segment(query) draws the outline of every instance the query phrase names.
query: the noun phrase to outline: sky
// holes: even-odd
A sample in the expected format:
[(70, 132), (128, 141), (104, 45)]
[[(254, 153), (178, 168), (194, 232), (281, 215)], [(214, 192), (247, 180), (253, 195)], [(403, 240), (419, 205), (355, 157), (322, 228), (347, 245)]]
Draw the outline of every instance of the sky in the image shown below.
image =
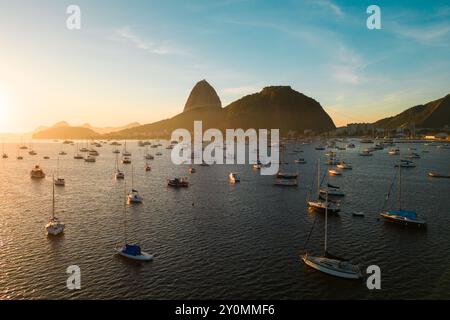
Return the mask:
[[(353, 122), (367, 122), (398, 113), (409, 107), (436, 99), (450, 93), (450, 4), (446, 1), (378, 1), (296, 0), (288, 1), (238, 0), (123, 1), (113, 0), (20, 0), (12, 1), (0, 0), (0, 132), (29, 132), (42, 125), (48, 126), (63, 120), (75, 125), (89, 123), (95, 126), (119, 126), (136, 121), (144, 124), (171, 117), (182, 111), (190, 91), (197, 81), (205, 79), (216, 89), (224, 106), (245, 95), (257, 92), (267, 85), (287, 85), (319, 101), (338, 127)], [(66, 27), (67, 7), (74, 4), (81, 8), (81, 30), (70, 30)], [(377, 4), (381, 10), (381, 30), (369, 30), (366, 25), (368, 5)]]

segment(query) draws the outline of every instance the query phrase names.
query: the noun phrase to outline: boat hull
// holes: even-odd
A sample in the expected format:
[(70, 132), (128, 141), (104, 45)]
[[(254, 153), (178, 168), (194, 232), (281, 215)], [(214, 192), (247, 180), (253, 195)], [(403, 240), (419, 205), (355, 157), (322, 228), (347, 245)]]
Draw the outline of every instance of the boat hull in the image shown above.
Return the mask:
[(304, 263), (308, 266), (314, 269), (322, 272), (332, 276), (348, 279), (354, 279), (356, 280), (362, 278), (361, 272), (358, 266), (352, 265), (348, 263), (333, 259), (322, 257), (317, 257), (304, 255), (300, 257)]
[(127, 254), (122, 251), (122, 248), (115, 248), (114, 250), (120, 255), (129, 259), (137, 261), (152, 261), (153, 259), (153, 255), (147, 253), (142, 251), (140, 255), (133, 255)]

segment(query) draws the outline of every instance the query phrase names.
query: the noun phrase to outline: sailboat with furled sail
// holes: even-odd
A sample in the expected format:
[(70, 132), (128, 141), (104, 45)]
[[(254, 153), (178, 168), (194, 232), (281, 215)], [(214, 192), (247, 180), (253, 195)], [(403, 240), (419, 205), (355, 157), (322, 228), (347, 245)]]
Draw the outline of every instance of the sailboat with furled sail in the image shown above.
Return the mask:
[(3, 159), (7, 159), (8, 158), (8, 154), (5, 153), (4, 146), (4, 139), (2, 142), (2, 157)]
[[(276, 176), (274, 181), (274, 185), (281, 186), (297, 186), (298, 184), (298, 172), (279, 171)], [(285, 145), (280, 145), (280, 162), (282, 167), (285, 164), (284, 155), (286, 147)]]
[[(424, 227), (426, 226), (426, 221), (417, 217), (417, 213), (413, 211), (403, 210), (402, 207), (402, 202), (401, 197), (402, 193), (401, 189), (402, 181), (401, 183), (402, 176), (401, 174), (402, 170), (402, 166), (400, 165), (396, 167), (398, 167), (397, 193), (397, 206), (396, 210), (383, 210), (380, 215), (385, 221), (399, 223), (407, 226)], [(393, 183), (392, 183), (386, 196), (385, 206), (389, 199)]]
[(334, 186), (328, 184), (326, 189), (321, 189), (320, 164), (320, 159), (318, 159), (317, 164), (317, 200), (308, 200), (307, 202), (308, 208), (316, 212), (325, 213), (325, 212), (333, 214), (338, 214), (340, 210), (339, 205), (337, 202), (326, 201), (321, 195), (324, 190), (328, 198), (328, 192), (334, 188), (333, 193), (338, 192), (338, 188)]
[[(341, 258), (331, 255), (327, 250), (328, 217), (328, 213), (327, 206), (325, 206), (325, 218), (324, 241), (324, 256), (314, 256), (310, 255), (307, 251), (302, 255), (300, 257), (303, 262), (308, 266), (314, 269), (333, 276), (342, 278), (351, 279), (358, 279), (362, 278), (362, 274), (359, 266), (351, 263)], [(308, 241), (312, 231), (312, 229), (305, 243), (305, 248)], [(328, 203), (328, 192), (326, 195), (325, 202)]]
[(116, 180), (123, 179), (125, 178), (124, 172), (119, 169), (118, 160), (118, 154), (116, 154), (115, 167), (114, 175)]
[(129, 204), (136, 203), (142, 203), (143, 199), (143, 198), (139, 193), (134, 187), (134, 169), (132, 166), (132, 186), (131, 190), (128, 195), (128, 202)]
[[(47, 232), (47, 235), (51, 235), (55, 236), (60, 234), (64, 231), (65, 227), (65, 224), (58, 219), (55, 215), (55, 184), (52, 184), (53, 187), (52, 192), (52, 216), (49, 221), (46, 225), (45, 227)], [(54, 181), (54, 176), (53, 179)]]

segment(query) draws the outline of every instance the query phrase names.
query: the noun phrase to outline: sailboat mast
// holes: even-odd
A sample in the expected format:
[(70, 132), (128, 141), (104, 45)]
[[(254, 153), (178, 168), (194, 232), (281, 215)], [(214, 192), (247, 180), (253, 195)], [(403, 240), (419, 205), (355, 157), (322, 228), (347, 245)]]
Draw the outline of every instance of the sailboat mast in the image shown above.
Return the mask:
[(324, 245), (325, 254), (326, 256), (327, 248), (327, 232), (328, 208), (328, 187), (326, 193), (326, 197), (325, 206), (326, 204), (325, 211), (325, 228)]
[(317, 193), (319, 197), (320, 195), (320, 158), (318, 158), (317, 163)]
[(397, 198), (397, 202), (398, 210), (401, 210), (401, 161), (399, 164), (399, 172), (398, 187)]
[(53, 181), (54, 181), (54, 176), (52, 176), (53, 180), (52, 178), (52, 217), (54, 220), (55, 216), (55, 185)]
[(134, 189), (134, 166), (132, 166), (132, 189)]
[(124, 206), (123, 210), (124, 216), (124, 244), (126, 244), (126, 237), (127, 239), (126, 232), (127, 234), (126, 225), (126, 213), (127, 199), (126, 186), (126, 182), (124, 182)]

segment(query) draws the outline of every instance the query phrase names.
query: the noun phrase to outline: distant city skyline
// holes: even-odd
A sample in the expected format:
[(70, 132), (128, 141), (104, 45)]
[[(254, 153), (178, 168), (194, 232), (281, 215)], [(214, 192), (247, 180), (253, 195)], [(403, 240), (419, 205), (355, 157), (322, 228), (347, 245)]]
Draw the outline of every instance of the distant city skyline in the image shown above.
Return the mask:
[[(107, 1), (37, 1), (19, 0), (12, 3), (0, 2), (0, 37), (2, 44), (0, 54), (0, 132), (31, 132), (41, 125), (49, 126), (59, 121), (66, 121), (74, 125), (89, 123), (95, 127), (122, 126), (132, 122), (149, 123), (171, 117), (181, 112), (191, 89), (198, 80), (206, 79), (216, 90), (224, 107), (233, 101), (270, 85), (290, 85), (293, 89), (317, 100), (330, 115), (337, 126), (358, 122), (372, 122), (384, 117), (394, 115), (412, 106), (440, 98), (450, 92), (450, 6), (447, 1), (410, 1), (400, 5), (390, 1), (375, 3), (364, 1), (309, 0), (277, 2), (250, 0), (184, 1)], [(66, 7), (76, 3), (81, 9), (82, 30), (68, 30), (66, 26)], [(382, 30), (370, 30), (366, 28), (367, 8), (372, 3), (381, 7)]]

